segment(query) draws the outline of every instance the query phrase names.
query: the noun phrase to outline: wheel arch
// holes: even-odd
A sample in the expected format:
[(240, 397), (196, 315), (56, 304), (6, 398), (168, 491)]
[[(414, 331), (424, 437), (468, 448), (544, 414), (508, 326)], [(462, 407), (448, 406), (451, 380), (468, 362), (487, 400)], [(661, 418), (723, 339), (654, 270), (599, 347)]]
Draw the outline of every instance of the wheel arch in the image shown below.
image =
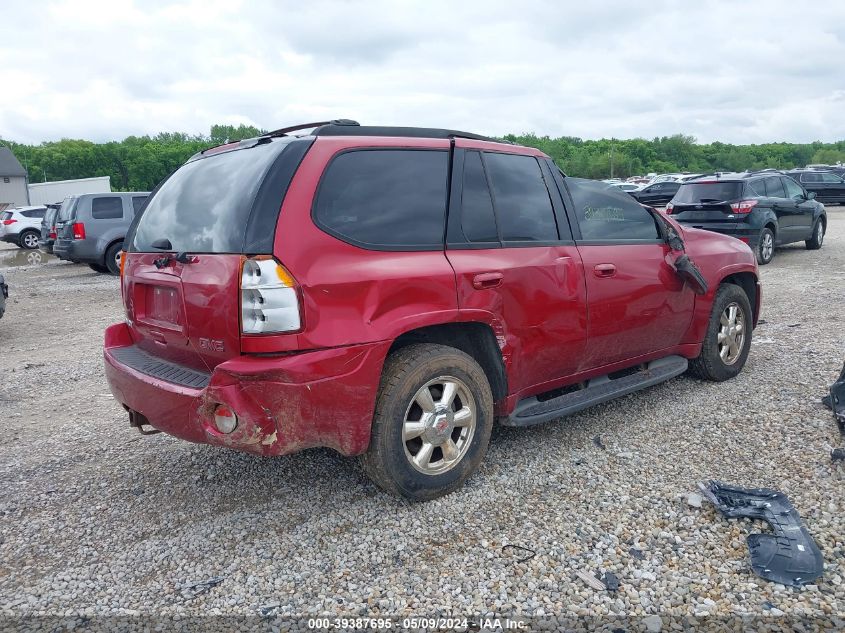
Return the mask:
[(495, 403), (504, 400), (508, 392), (507, 375), (502, 354), (492, 327), (486, 323), (470, 321), (468, 322), (457, 322), (425, 326), (404, 332), (394, 340), (388, 351), (388, 355), (399, 349), (415, 343), (435, 343), (459, 349), (473, 358), (481, 367), (488, 379)]
[(719, 280), (719, 286), (726, 284), (731, 284), (739, 286), (744, 292), (748, 298), (753, 311), (753, 322), (756, 327), (759, 316), (760, 307), (759, 300), (758, 278), (753, 272), (747, 271), (742, 272), (737, 272), (727, 275)]
[(107, 243), (100, 256), (98, 263), (105, 264), (106, 260), (106, 256), (110, 248), (111, 248), (116, 244), (121, 243), (125, 241), (125, 235), (124, 237), (116, 238), (111, 240)]

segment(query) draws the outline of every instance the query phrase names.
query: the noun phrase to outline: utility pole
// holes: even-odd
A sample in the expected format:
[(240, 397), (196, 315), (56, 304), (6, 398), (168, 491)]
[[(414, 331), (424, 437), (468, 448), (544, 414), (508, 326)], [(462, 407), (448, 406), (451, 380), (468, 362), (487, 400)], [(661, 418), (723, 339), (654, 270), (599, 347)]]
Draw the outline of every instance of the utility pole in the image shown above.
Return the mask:
[(614, 167), (613, 158), (614, 148), (612, 139), (611, 138), (610, 157), (610, 178), (613, 179), (614, 175)]

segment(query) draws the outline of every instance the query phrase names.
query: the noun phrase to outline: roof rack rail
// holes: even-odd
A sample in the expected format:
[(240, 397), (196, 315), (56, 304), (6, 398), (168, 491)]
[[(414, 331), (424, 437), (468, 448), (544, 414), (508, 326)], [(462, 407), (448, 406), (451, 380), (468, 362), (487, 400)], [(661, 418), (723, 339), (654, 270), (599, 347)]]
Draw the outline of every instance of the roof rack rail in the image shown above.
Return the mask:
[(786, 173), (782, 170), (774, 168), (763, 168), (765, 169), (751, 170), (747, 170), (743, 173), (751, 174), (768, 173), (775, 173), (782, 174)]
[(391, 126), (350, 126), (331, 122), (314, 130), (314, 136), (382, 136), (441, 139), (462, 138), (498, 143), (513, 144), (509, 141), (451, 129)]
[(287, 133), (304, 129), (317, 128), (330, 125), (341, 126), (360, 126), (359, 122), (349, 119), (335, 119), (333, 120), (300, 124), (275, 130), (262, 135), (260, 137), (274, 137), (285, 136)]

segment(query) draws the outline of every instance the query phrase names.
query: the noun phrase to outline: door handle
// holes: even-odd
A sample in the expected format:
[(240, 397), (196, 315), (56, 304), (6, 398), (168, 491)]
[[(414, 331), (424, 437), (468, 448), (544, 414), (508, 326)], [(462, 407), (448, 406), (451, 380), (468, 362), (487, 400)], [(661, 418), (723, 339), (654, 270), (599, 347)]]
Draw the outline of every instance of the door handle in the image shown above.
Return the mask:
[(481, 273), (474, 276), (472, 280), (472, 284), (475, 289), (485, 289), (497, 287), (501, 285), (503, 277), (503, 274), (499, 272), (490, 272), (486, 273)]
[(599, 264), (594, 267), (594, 273), (597, 277), (604, 278), (611, 277), (615, 275), (617, 270), (615, 264), (606, 263), (604, 264)]

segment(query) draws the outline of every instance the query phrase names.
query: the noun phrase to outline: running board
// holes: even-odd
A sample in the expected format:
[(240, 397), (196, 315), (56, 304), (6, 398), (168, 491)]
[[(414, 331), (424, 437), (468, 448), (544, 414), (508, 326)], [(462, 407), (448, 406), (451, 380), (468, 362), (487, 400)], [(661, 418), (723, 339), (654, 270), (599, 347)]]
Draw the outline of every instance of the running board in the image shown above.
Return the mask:
[(617, 378), (611, 378), (612, 374), (590, 379), (583, 387), (573, 386), (575, 390), (542, 402), (535, 396), (520, 401), (511, 415), (500, 422), (506, 426), (530, 426), (569, 415), (587, 408), (665, 381), (684, 373), (688, 367), (688, 360), (680, 356), (670, 356), (653, 361), (636, 369), (634, 373)]

